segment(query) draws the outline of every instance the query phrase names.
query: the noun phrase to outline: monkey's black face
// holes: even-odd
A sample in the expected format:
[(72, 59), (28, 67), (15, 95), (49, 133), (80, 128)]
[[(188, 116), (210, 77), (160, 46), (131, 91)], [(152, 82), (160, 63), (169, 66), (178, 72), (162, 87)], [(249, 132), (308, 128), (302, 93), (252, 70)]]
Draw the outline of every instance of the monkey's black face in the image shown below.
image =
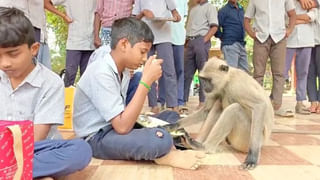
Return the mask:
[(209, 78), (207, 78), (199, 76), (199, 81), (200, 79), (201, 83), (203, 86), (205, 92), (208, 93), (212, 92), (214, 88), (213, 84), (211, 83), (211, 79)]

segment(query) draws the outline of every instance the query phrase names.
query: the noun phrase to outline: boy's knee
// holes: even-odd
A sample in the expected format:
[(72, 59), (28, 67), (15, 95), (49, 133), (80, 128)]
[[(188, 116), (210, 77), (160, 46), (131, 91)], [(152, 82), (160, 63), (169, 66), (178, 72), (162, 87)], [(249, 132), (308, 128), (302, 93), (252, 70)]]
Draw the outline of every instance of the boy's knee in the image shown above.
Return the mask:
[(90, 163), (92, 156), (92, 150), (89, 144), (85, 141), (81, 139), (75, 139), (70, 141), (72, 147), (73, 146), (75, 150), (74, 149), (73, 155), (74, 159), (73, 162), (75, 163), (72, 163), (74, 167), (76, 167), (77, 170), (80, 170), (84, 168)]
[(150, 144), (150, 147), (153, 151), (155, 155), (155, 159), (156, 158), (160, 157), (168, 153), (171, 149), (173, 144), (173, 140), (170, 134), (165, 130), (160, 128), (156, 128), (155, 131), (155, 138), (158, 140), (152, 141), (154, 142)]

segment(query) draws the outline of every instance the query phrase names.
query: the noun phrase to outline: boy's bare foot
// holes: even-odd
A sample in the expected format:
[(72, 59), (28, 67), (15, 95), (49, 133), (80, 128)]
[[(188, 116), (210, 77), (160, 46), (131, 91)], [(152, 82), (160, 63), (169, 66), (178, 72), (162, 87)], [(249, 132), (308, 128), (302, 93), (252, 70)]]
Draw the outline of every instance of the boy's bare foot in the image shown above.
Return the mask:
[(183, 151), (173, 149), (166, 155), (160, 158), (155, 160), (155, 164), (156, 163), (160, 165), (166, 165), (179, 168), (186, 169), (194, 170), (198, 168), (201, 164), (201, 159), (205, 157), (205, 153), (200, 151), (187, 150)]

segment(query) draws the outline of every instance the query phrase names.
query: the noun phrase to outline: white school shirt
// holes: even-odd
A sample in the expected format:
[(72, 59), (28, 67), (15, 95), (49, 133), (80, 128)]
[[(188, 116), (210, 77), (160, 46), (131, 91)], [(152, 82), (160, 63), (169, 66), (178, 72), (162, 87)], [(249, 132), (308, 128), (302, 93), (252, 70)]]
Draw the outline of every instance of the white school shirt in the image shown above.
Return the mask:
[(314, 33), (314, 37), (315, 45), (320, 45), (320, 9), (316, 9), (316, 18), (313, 24)]
[(171, 23), (172, 37), (172, 44), (177, 45), (184, 45), (185, 43), (186, 35), (185, 24), (186, 18), (188, 14), (188, 0), (176, 0), (177, 11), (181, 17), (181, 21), (177, 22)]
[(66, 48), (68, 50), (95, 50), (94, 41), (94, 15), (96, 7), (96, 0), (51, 0), (54, 6), (61, 5), (65, 7), (67, 15), (74, 21), (68, 25), (68, 36)]
[[(133, 9), (132, 14), (134, 15), (138, 15), (142, 10), (147, 9), (153, 12), (154, 16), (157, 17), (172, 17), (171, 12), (172, 10), (176, 9), (176, 5), (174, 1), (175, 0), (135, 0), (134, 8)], [(165, 21), (153, 21), (149, 20), (144, 17), (142, 19), (151, 29), (154, 35), (154, 43), (152, 44), (156, 44), (168, 42), (172, 43), (171, 30), (171, 22)]]
[(110, 53), (109, 53), (104, 56), (100, 56), (88, 66), (86, 70), (79, 80), (76, 90), (74, 100), (74, 107), (73, 118), (75, 134), (79, 137), (85, 137), (100, 131), (98, 130), (112, 123), (109, 121), (124, 111), (126, 95), (130, 79), (130, 74), (128, 70), (124, 70), (122, 80), (120, 80), (120, 76), (116, 65)]
[(257, 39), (262, 43), (266, 41), (270, 35), (276, 43), (284, 38), (286, 33), (286, 29), (285, 18), (288, 11), (295, 9), (295, 6), (293, 0), (250, 0), (247, 8), (245, 13), (245, 17), (252, 19), (254, 19), (253, 27), (256, 32)]
[(57, 130), (56, 125), (62, 125), (64, 120), (64, 85), (62, 79), (57, 75), (40, 63), (38, 63), (32, 71), (16, 89), (12, 89), (10, 81), (6, 74), (0, 70), (0, 120), (7, 120), (11, 121), (24, 120), (33, 120), (34, 124), (48, 124), (52, 125), (47, 139), (57, 139), (62, 138)]
[(295, 25), (295, 27), (293, 31), (287, 39), (287, 48), (296, 48), (309, 47), (313, 47), (314, 45), (314, 34), (313, 23), (315, 20), (317, 13), (315, 8), (313, 8), (310, 10), (305, 10), (301, 7), (300, 3), (296, 0), (294, 0), (295, 2), (296, 10), (295, 8), (296, 12), (297, 15), (302, 14), (307, 14), (310, 18), (311, 22), (307, 24), (301, 24)]

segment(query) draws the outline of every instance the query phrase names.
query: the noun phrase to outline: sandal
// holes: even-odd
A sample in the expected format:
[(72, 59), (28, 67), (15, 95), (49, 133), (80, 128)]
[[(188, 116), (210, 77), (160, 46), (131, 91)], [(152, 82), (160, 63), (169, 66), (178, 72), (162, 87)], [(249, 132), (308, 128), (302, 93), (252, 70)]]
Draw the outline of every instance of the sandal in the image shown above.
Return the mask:
[(280, 108), (280, 109), (274, 111), (275, 115), (283, 117), (294, 117), (294, 112), (292, 110), (284, 109)]
[(275, 114), (275, 115), (283, 117), (294, 117), (294, 112), (291, 110), (285, 109), (281, 109), (281, 108), (274, 112)]
[(317, 103), (315, 102), (311, 102), (311, 105), (309, 109), (310, 113), (317, 113), (318, 109), (319, 109), (319, 112), (320, 110), (320, 105), (319, 108), (318, 107)]
[(320, 103), (317, 108), (315, 113), (318, 114), (320, 114)]

